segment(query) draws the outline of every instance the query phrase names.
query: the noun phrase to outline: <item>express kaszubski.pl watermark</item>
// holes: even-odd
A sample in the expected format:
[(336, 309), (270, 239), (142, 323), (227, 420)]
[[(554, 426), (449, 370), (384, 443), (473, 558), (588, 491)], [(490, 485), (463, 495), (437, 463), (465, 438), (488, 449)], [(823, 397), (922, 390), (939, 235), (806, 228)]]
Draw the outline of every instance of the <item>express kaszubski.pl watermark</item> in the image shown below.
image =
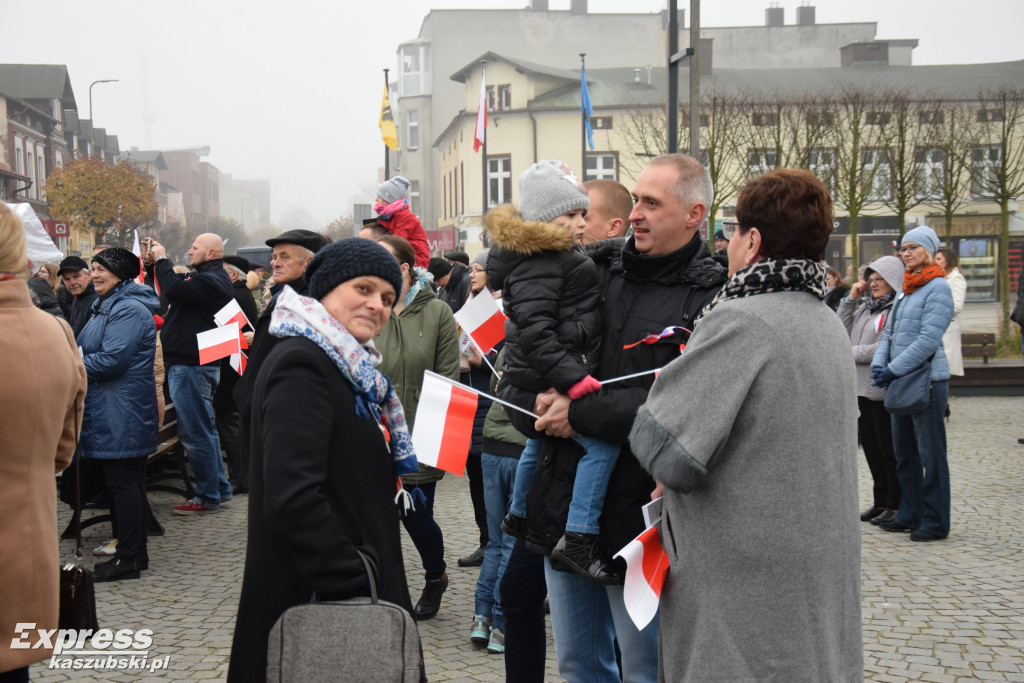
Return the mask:
[(64, 629), (37, 629), (35, 623), (18, 623), (15, 630), (16, 636), (11, 642), (11, 649), (29, 649), (52, 648), (53, 654), (48, 663), (49, 669), (100, 670), (130, 670), (154, 672), (168, 667), (170, 656), (150, 657), (153, 631), (148, 629), (133, 630), (125, 629), (114, 631), (110, 629), (88, 630)]

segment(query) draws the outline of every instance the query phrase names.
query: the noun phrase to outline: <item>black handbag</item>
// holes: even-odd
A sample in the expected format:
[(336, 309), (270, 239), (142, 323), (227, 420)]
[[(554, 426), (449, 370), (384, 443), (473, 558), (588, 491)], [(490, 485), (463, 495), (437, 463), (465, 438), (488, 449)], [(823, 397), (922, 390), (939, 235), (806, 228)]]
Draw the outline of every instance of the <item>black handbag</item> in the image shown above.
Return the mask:
[[(59, 619), (58, 624), (60, 629), (91, 629), (96, 632), (99, 628), (96, 610), (93, 576), (90, 570), (81, 565), (81, 464), (82, 457), (78, 447), (79, 428), (77, 406), (75, 412), (76, 418), (75, 432), (76, 444), (74, 456), (75, 478), (75, 499), (76, 541), (74, 562), (68, 562), (60, 568), (59, 595)], [(73, 342), (68, 338), (70, 345), (77, 350)], [(67, 330), (61, 324), (61, 329), (67, 334)]]
[[(905, 375), (896, 378), (887, 386), (884, 401), (886, 411), (893, 415), (912, 415), (920, 413), (926, 409), (930, 402), (931, 384), (931, 362), (935, 356), (934, 352), (923, 364)], [(892, 344), (893, 335), (890, 331), (887, 361), (891, 362)], [(896, 315), (899, 305), (898, 301), (892, 317), (892, 329), (895, 330)]]

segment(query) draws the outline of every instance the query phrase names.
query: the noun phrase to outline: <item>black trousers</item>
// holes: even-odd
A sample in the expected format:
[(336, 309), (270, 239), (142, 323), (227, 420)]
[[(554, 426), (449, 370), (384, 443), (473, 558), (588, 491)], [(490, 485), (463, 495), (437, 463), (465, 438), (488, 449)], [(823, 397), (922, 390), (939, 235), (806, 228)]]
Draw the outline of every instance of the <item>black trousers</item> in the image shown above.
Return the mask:
[(118, 540), (116, 556), (127, 559), (135, 558), (146, 548), (147, 538), (147, 520), (149, 516), (149, 504), (145, 489), (144, 477), (147, 457), (143, 457), (103, 460), (104, 477), (112, 499), (111, 513), (113, 537)]
[(886, 410), (882, 401), (876, 401), (858, 396), (860, 415), (858, 422), (862, 445), (867, 463), (873, 479), (873, 506), (891, 510), (898, 509), (901, 497), (901, 490), (897, 474), (897, 468), (893, 444), (891, 416)]
[(546, 638), (544, 602), (547, 593), (542, 556), (527, 550), (523, 540), (517, 539), (510, 555), (500, 586), (501, 602), (505, 617), (505, 660), (506, 681), (512, 683), (542, 683), (545, 678), (546, 650)]
[(228, 470), (228, 478), (233, 483), (240, 480), (238, 475), (241, 464), (239, 459), (237, 446), (240, 417), (240, 413), (217, 410), (215, 421), (221, 447), (224, 453)]
[(471, 451), (467, 457), (466, 470), (469, 481), (471, 499), (473, 507), (475, 520), (479, 533), (480, 545), (485, 546), (488, 541), (487, 521), (484, 497), (484, 490), (481, 453), (475, 453)]

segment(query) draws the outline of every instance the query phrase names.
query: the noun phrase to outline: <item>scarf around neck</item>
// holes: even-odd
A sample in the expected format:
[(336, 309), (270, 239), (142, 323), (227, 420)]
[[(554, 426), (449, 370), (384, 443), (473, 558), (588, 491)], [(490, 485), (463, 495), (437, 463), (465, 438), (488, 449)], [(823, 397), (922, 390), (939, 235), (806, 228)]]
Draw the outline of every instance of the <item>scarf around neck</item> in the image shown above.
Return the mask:
[(356, 395), (355, 412), (358, 417), (375, 419), (390, 433), (389, 444), (397, 477), (416, 471), (418, 466), (402, 405), (388, 379), (375, 368), (381, 363), (381, 356), (370, 341), (362, 346), (324, 307), (318, 300), (297, 294), (289, 285), (278, 295), (269, 330), (276, 337), (303, 337), (313, 342), (324, 351), (352, 387)]
[(715, 306), (724, 301), (780, 291), (806, 291), (824, 300), (826, 290), (825, 269), (819, 262), (808, 259), (765, 259), (740, 270), (733, 275), (716, 296), (704, 309), (695, 321), (695, 325), (707, 315)]
[(374, 210), (378, 215), (378, 217), (386, 220), (391, 218), (397, 213), (403, 209), (408, 205), (407, 199), (401, 198), (387, 205), (377, 204), (374, 205)]
[(879, 298), (873, 298), (869, 294), (865, 302), (865, 305), (869, 312), (873, 313), (890, 305), (894, 299), (896, 294), (895, 290), (891, 290), (891, 291)]
[(925, 266), (920, 273), (905, 273), (902, 287), (902, 291), (907, 294), (912, 293), (932, 280), (938, 278), (945, 278), (945, 271), (936, 263), (932, 263)]

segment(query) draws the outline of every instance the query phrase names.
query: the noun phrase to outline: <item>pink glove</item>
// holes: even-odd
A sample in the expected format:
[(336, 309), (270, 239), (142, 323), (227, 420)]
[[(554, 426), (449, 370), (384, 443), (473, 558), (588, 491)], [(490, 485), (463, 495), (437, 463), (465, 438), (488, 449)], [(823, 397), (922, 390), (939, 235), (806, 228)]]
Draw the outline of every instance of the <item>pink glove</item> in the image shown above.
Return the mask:
[(598, 391), (602, 387), (601, 383), (588, 374), (582, 379), (571, 387), (568, 392), (568, 396), (572, 399), (577, 400), (587, 395)]

